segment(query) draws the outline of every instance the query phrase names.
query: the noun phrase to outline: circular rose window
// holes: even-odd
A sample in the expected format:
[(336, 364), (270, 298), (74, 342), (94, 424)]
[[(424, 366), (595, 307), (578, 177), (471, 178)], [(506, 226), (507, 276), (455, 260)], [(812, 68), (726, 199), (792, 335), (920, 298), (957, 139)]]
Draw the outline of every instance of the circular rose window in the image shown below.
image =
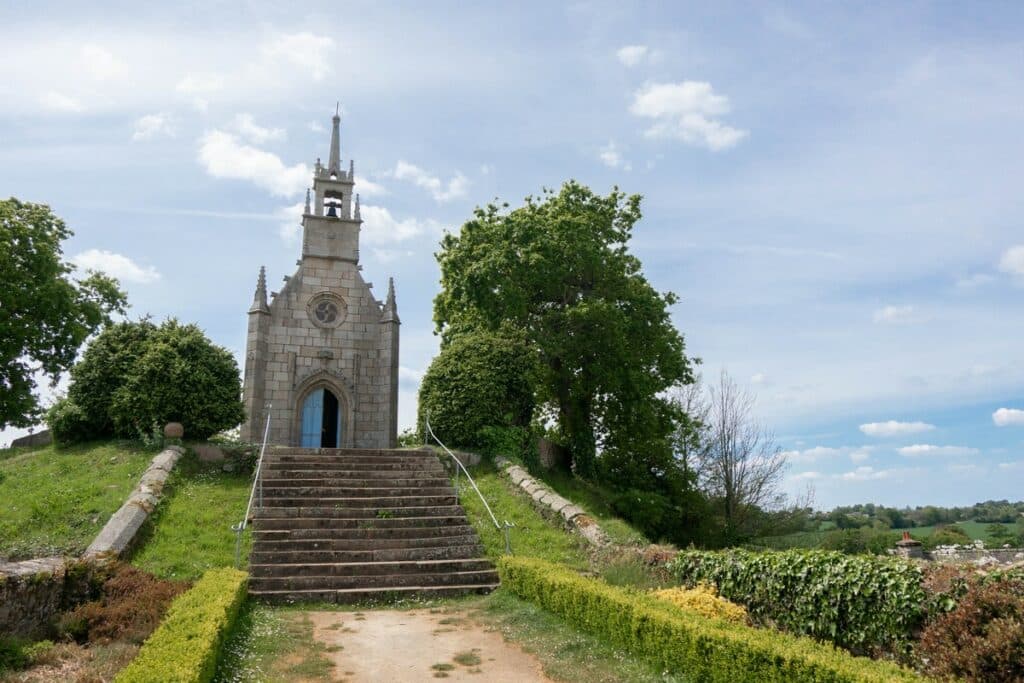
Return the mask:
[(331, 292), (323, 292), (314, 296), (307, 305), (307, 311), (312, 321), (319, 327), (332, 328), (337, 326), (343, 322), (347, 314), (347, 307), (343, 299)]

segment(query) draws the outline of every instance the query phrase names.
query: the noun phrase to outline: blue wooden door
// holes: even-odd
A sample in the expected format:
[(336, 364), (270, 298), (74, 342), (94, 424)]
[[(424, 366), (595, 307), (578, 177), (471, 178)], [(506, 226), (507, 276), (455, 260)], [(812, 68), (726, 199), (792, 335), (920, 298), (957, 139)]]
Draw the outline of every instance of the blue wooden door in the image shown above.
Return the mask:
[(323, 424), (323, 407), (324, 389), (318, 389), (311, 393), (306, 399), (303, 405), (301, 427), (301, 446), (305, 448), (319, 448), (321, 444)]

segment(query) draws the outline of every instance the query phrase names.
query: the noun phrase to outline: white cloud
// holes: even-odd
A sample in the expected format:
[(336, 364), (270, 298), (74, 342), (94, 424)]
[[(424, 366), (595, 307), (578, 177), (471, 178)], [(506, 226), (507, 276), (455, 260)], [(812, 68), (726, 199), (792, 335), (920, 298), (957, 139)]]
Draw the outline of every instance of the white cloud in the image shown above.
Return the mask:
[(1015, 462), (1003, 462), (998, 464), (998, 468), (1002, 470), (1024, 470), (1024, 461), (1017, 461)]
[(393, 262), (402, 257), (409, 257), (414, 256), (417, 252), (410, 250), (378, 248), (374, 247), (372, 251), (374, 259), (383, 264)]
[(644, 132), (646, 136), (654, 138), (674, 138), (691, 145), (704, 146), (714, 151), (731, 148), (748, 135), (748, 131), (732, 128), (717, 119), (731, 111), (728, 97), (714, 93), (710, 83), (694, 81), (684, 81), (679, 83), (649, 83), (634, 94), (634, 100), (630, 107), (630, 112), (637, 116), (654, 119), (653, 125)]
[(61, 93), (51, 90), (40, 96), (40, 104), (46, 109), (53, 111), (69, 113), (77, 113), (84, 110), (83, 104), (77, 99)]
[(909, 446), (898, 448), (899, 454), (908, 457), (937, 456), (962, 456), (975, 455), (979, 453), (978, 449), (969, 447), (959, 446), (939, 446), (927, 444), (917, 444)]
[(175, 130), (173, 119), (168, 113), (157, 113), (143, 116), (136, 120), (132, 137), (132, 141), (140, 141), (149, 140), (159, 136), (166, 136), (173, 137)]
[(957, 278), (955, 285), (958, 289), (965, 290), (969, 290), (979, 288), (989, 284), (995, 280), (993, 276), (987, 273), (976, 273), (963, 276)]
[(417, 370), (404, 366), (399, 365), (399, 382), (407, 388), (413, 389), (417, 388), (422, 380), (424, 374), (423, 371)]
[(363, 221), (362, 238), (367, 245), (392, 244), (405, 241), (426, 234), (436, 234), (441, 231), (441, 227), (437, 222), (432, 220), (420, 221), (413, 218), (398, 220), (393, 217), (388, 209), (375, 206), (362, 206), (361, 214)]
[(814, 471), (806, 471), (794, 475), (790, 478), (797, 481), (806, 480), (816, 480), (821, 478), (821, 473)]
[(903, 324), (915, 322), (921, 319), (916, 315), (914, 307), (910, 305), (902, 306), (896, 306), (890, 305), (874, 311), (873, 316), (874, 323), (887, 324)]
[(287, 244), (293, 244), (297, 242), (301, 236), (302, 227), (301, 220), (305, 206), (304, 200), (293, 205), (278, 209), (274, 214), (276, 219), (279, 220), (279, 235)]
[(1017, 245), (1007, 249), (1003, 254), (999, 263), (999, 269), (1004, 272), (1015, 276), (1024, 277), (1024, 245)]
[(617, 168), (621, 166), (624, 170), (631, 171), (631, 164), (623, 159), (614, 142), (615, 141), (609, 141), (608, 145), (602, 148), (599, 153), (599, 158), (601, 162), (610, 168)]
[(647, 46), (643, 45), (629, 45), (621, 48), (616, 51), (616, 58), (624, 65), (630, 67), (638, 65), (648, 54), (649, 50)]
[(287, 167), (278, 156), (272, 153), (241, 143), (235, 135), (219, 130), (214, 130), (204, 135), (200, 141), (199, 160), (209, 175), (220, 178), (247, 180), (277, 196), (289, 197), (305, 191), (313, 170), (302, 163)]
[(891, 477), (898, 470), (877, 470), (870, 466), (861, 466), (852, 471), (836, 475), (841, 479), (847, 481), (864, 481), (884, 479)]
[(284, 139), (286, 133), (284, 129), (280, 128), (268, 128), (260, 126), (256, 123), (253, 116), (247, 113), (241, 113), (236, 116), (233, 123), (233, 128), (242, 138), (246, 139), (255, 144), (262, 144), (269, 141), (275, 141)]
[(764, 385), (768, 383), (768, 379), (767, 374), (758, 372), (751, 376), (750, 380), (751, 384), (758, 385)]
[(458, 172), (446, 184), (439, 178), (413, 164), (400, 159), (395, 168), (389, 175), (399, 180), (406, 180), (421, 188), (427, 189), (438, 203), (451, 201), (453, 199), (464, 197), (467, 193), (469, 181), (464, 175)]
[(292, 34), (284, 34), (276, 37), (262, 48), (264, 55), (273, 60), (278, 60), (307, 71), (315, 81), (321, 81), (330, 71), (330, 57), (334, 48), (334, 41), (330, 37), (317, 35), (309, 32), (301, 32)]
[(310, 121), (307, 125), (309, 129), (313, 132), (320, 133), (326, 131), (325, 127), (320, 123), (316, 121)]
[(361, 196), (370, 197), (375, 197), (388, 194), (387, 189), (382, 185), (363, 177), (357, 176), (355, 182), (355, 189)]
[(100, 46), (92, 44), (86, 44), (80, 50), (78, 66), (95, 80), (100, 81), (112, 80), (122, 75), (126, 70), (125, 64), (119, 60), (108, 50)]
[(161, 275), (153, 266), (142, 268), (126, 256), (105, 250), (89, 249), (72, 258), (72, 262), (81, 270), (94, 270), (101, 271), (124, 282), (130, 282), (144, 284), (152, 283), (160, 279)]
[(868, 436), (884, 438), (917, 434), (935, 429), (934, 425), (920, 421), (910, 422), (903, 422), (890, 420), (883, 422), (878, 422), (862, 424), (859, 428), (861, 432)]
[(854, 462), (862, 462), (870, 457), (874, 447), (870, 446), (853, 447), (849, 446), (835, 447), (818, 446), (807, 449), (783, 451), (782, 455), (787, 458), (790, 462), (798, 464), (803, 463), (814, 463), (822, 460), (847, 456)]
[(1024, 426), (1024, 410), (1011, 408), (1001, 408), (992, 413), (992, 419), (994, 424), (999, 427), (1012, 426)]
[(209, 103), (208, 98), (215, 93), (220, 93), (225, 88), (225, 80), (221, 75), (210, 73), (188, 74), (177, 83), (175, 87), (176, 91), (191, 98), (193, 107), (202, 112), (206, 111)]

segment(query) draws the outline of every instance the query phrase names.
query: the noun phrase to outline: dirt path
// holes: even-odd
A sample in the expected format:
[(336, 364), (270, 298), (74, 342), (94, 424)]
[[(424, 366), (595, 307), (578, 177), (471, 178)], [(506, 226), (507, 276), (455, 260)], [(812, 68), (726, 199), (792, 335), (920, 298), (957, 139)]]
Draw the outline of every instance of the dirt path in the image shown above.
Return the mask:
[(539, 661), (503, 639), (500, 633), (489, 631), (462, 612), (430, 610), (378, 610), (363, 612), (308, 612), (314, 626), (314, 638), (325, 645), (327, 654), (335, 664), (335, 678), (347, 683), (396, 682), (420, 682), (434, 678), (482, 683), (550, 683), (551, 679), (543, 675)]

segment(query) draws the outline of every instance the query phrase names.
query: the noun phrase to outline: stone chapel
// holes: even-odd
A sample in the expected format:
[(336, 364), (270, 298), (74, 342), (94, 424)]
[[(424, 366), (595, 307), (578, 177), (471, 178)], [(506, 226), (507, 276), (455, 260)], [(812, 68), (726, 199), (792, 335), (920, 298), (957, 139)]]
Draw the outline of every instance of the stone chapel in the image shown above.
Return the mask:
[(261, 442), (269, 409), (270, 415), (269, 444), (317, 448), (391, 448), (396, 447), (400, 320), (397, 313), (393, 280), (389, 278), (385, 301), (377, 300), (363, 277), (359, 257), (360, 208), (358, 195), (354, 195), (354, 162), (344, 171), (340, 159), (340, 116), (334, 114), (328, 165), (316, 161), (311, 195), (308, 189), (302, 223), (302, 252), (296, 272), (285, 280), (280, 292), (267, 293), (265, 269), (261, 266), (253, 301), (249, 311), (243, 390), (246, 416), (241, 435), (246, 441)]

